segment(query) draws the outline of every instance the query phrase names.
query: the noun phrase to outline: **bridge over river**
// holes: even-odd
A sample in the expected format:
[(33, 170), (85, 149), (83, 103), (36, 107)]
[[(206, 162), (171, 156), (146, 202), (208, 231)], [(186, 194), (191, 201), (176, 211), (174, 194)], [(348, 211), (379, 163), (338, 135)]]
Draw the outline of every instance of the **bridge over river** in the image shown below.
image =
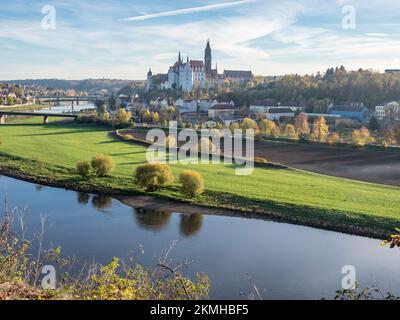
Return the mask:
[(4, 125), (5, 123), (5, 117), (8, 116), (18, 116), (39, 117), (43, 117), (44, 121), (44, 125), (48, 123), (48, 119), (49, 117), (70, 118), (77, 119), (78, 115), (74, 114), (64, 114), (60, 113), (60, 114), (55, 113), (37, 112), (28, 112), (8, 111), (0, 111), (0, 125)]

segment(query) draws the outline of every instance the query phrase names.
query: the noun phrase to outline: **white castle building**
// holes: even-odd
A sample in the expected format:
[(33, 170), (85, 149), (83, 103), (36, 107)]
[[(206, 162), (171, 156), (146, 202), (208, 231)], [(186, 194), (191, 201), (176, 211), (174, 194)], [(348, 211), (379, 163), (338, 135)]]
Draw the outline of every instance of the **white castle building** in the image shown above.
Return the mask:
[[(232, 76), (232, 80), (238, 80), (243, 81), (250, 80), (253, 76), (251, 71), (224, 71), (224, 74), (218, 74), (217, 66), (212, 70), (212, 53), (210, 43), (208, 40), (205, 50), (204, 60), (190, 60), (188, 56), (186, 62), (184, 62), (179, 51), (178, 59), (169, 69), (167, 74), (160, 74), (153, 76), (151, 69), (149, 71), (147, 77), (147, 92), (156, 84), (159, 85), (160, 89), (181, 89), (186, 92), (189, 92), (196, 88), (215, 88), (220, 82), (225, 80), (229, 74)], [(237, 75), (238, 79), (234, 79)]]

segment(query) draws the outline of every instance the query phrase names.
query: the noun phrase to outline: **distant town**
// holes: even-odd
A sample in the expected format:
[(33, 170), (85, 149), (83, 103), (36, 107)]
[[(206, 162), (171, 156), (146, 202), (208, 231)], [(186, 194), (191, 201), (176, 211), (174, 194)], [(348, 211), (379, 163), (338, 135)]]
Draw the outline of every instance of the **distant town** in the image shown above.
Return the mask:
[(176, 120), (180, 125), (202, 128), (227, 128), (238, 126), (247, 118), (258, 124), (262, 119), (273, 122), (277, 129), (273, 129), (275, 137), (286, 136), (300, 114), (306, 117), (311, 129), (322, 117), (326, 124), (330, 126), (330, 135), (339, 134), (339, 137), (329, 136), (334, 140), (352, 140), (340, 137), (350, 134), (354, 130), (365, 128), (369, 130), (371, 136), (375, 135), (374, 143), (392, 145), (396, 140), (395, 128), (400, 118), (400, 70), (388, 69), (383, 73), (366, 70), (347, 71), (343, 66), (329, 69), (323, 74), (319, 73), (313, 75), (255, 76), (251, 70), (225, 70), (220, 74), (217, 65), (213, 68), (211, 41), (207, 41), (203, 60), (184, 59), (179, 51), (178, 57), (165, 74), (154, 74), (150, 68), (145, 81), (112, 80), (108, 79), (72, 81), (62, 80), (31, 80), (9, 81), (0, 83), (0, 104), (2, 109), (22, 108), (39, 109), (51, 102), (71, 103), (71, 112), (76, 112), (73, 107), (79, 104), (79, 99), (93, 102), (93, 109), (103, 106), (101, 110), (108, 110), (111, 116), (117, 109), (122, 108), (131, 113), (134, 121), (138, 123), (156, 122), (165, 125), (171, 120)]

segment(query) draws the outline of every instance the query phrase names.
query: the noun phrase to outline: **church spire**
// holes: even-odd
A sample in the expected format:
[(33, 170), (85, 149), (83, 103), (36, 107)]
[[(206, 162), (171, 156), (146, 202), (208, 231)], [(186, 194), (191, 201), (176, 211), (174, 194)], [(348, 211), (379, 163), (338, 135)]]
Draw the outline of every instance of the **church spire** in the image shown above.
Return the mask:
[(208, 39), (205, 51), (204, 62), (207, 76), (211, 74), (212, 64), (212, 56), (210, 43), (209, 39)]
[(182, 61), (181, 57), (181, 53), (179, 50), (178, 61), (179, 62), (181, 63)]

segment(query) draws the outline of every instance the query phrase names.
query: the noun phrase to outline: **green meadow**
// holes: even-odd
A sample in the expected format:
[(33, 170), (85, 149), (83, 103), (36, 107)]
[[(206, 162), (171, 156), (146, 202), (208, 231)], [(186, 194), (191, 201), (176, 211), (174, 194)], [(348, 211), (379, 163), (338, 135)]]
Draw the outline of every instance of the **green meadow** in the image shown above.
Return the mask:
[[(195, 199), (188, 199), (180, 193), (178, 182), (154, 193), (154, 196), (186, 201), (202, 205), (230, 208), (262, 214), (292, 222), (336, 229), (373, 230), (372, 234), (390, 233), (396, 226), (400, 226), (400, 188), (386, 186), (348, 180), (290, 169), (256, 168), (251, 176), (236, 176), (233, 165), (198, 164), (182, 165), (172, 165), (176, 178), (182, 170), (189, 168), (200, 172), (204, 177), (207, 193)], [(133, 184), (133, 174), (136, 167), (146, 162), (146, 147), (119, 140), (109, 133), (109, 128), (88, 124), (57, 124), (41, 125), (42, 118), (13, 122), (0, 127), (0, 136), (3, 142), (0, 148), (0, 170), (12, 169), (33, 177), (38, 176), (48, 178), (59, 182), (66, 181), (89, 186), (99, 186), (113, 194), (141, 194), (145, 192)], [(85, 181), (74, 172), (77, 160), (89, 160), (93, 155), (104, 154), (112, 157), (116, 165), (115, 170), (110, 178), (91, 178)]]

